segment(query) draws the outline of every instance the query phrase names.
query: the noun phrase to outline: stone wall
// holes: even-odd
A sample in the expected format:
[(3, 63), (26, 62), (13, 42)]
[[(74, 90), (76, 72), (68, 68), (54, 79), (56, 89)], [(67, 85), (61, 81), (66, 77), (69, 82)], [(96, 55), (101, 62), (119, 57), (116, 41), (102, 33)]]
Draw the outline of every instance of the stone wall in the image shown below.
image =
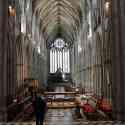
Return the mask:
[(93, 4), (92, 1), (88, 0), (87, 1), (83, 6), (83, 10), (87, 10), (85, 15), (84, 13), (83, 16), (83, 23), (80, 31), (77, 37), (77, 40), (72, 51), (72, 63), (73, 61), (72, 70), (72, 76), (75, 82), (76, 82), (76, 86), (81, 86), (87, 90), (85, 91), (90, 91), (95, 93), (98, 96), (104, 95), (104, 97), (111, 101), (111, 81), (112, 83), (111, 76), (111, 46), (112, 48), (111, 41), (111, 16), (109, 13), (107, 16), (107, 11), (105, 11), (105, 1), (103, 0), (96, 0), (96, 3)]

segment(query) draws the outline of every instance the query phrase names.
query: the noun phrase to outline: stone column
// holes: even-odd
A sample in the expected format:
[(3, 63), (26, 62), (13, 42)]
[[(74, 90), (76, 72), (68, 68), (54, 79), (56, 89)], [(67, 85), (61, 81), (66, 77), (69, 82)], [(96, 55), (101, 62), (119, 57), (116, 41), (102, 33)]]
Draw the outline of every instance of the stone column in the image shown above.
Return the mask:
[(3, 121), (7, 121), (7, 110), (6, 106), (7, 102), (6, 98), (7, 96), (7, 90), (6, 92), (7, 88), (7, 44), (8, 40), (7, 35), (7, 30), (8, 14), (8, 0), (0, 0), (0, 122)]
[[(17, 60), (16, 59), (16, 52), (17, 54), (16, 50), (16, 46), (15, 31), (15, 16), (9, 15), (8, 16), (8, 27), (7, 31), (8, 35), (7, 38), (8, 40), (6, 48), (7, 50), (7, 81), (8, 79), (7, 83), (8, 85), (7, 95), (9, 100), (12, 101), (13, 97), (15, 97), (16, 91), (15, 93), (16, 83), (16, 73), (17, 75), (16, 68), (17, 68), (16, 65)], [(11, 4), (10, 2), (9, 5)]]
[[(49, 76), (50, 70), (50, 51), (47, 47), (46, 57), (47, 55), (46, 59), (47, 57), (47, 73)], [(47, 77), (49, 77), (48, 75)]]
[(115, 120), (124, 120), (125, 122), (125, 0), (112, 0), (112, 60), (112, 78), (112, 89), (113, 107), (113, 116)]
[(0, 3), (0, 122), (3, 121), (1, 122), (7, 121), (8, 116), (7, 112), (8, 100), (9, 99), (11, 98), (10, 102), (11, 101), (12, 103), (12, 97), (13, 98), (15, 94), (16, 80), (16, 55), (15, 38), (15, 33), (14, 28), (16, 27), (11, 27), (13, 23), (8, 22), (10, 19), (8, 13), (9, 6), (8, 1), (1, 0)]

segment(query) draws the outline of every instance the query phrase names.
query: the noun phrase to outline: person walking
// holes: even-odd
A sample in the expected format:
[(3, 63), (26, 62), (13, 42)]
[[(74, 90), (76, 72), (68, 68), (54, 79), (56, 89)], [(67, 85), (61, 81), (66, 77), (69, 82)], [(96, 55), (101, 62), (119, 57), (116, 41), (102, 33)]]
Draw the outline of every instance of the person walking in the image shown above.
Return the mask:
[(77, 118), (82, 118), (80, 111), (80, 107), (78, 102), (76, 102), (76, 107), (75, 111)]
[(37, 96), (36, 92), (35, 94), (34, 107), (36, 119), (36, 125), (43, 125), (43, 124), (45, 117), (47, 106), (46, 102), (41, 96)]

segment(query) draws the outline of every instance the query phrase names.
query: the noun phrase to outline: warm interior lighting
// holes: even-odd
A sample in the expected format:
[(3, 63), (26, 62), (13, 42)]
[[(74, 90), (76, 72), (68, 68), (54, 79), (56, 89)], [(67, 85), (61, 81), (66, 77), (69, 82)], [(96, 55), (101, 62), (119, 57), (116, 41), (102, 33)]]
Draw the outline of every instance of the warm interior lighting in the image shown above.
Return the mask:
[(110, 6), (110, 2), (106, 2), (105, 5), (106, 10), (108, 10)]
[(79, 89), (77, 88), (74, 90), (77, 92), (79, 92)]
[(107, 16), (110, 15), (111, 2), (110, 1), (106, 1), (105, 4), (105, 11)]
[(16, 15), (16, 11), (15, 8), (13, 8), (10, 4), (8, 8), (9, 8), (9, 15), (11, 16), (15, 16)]
[(10, 4), (9, 8), (10, 12), (12, 10), (12, 6)]

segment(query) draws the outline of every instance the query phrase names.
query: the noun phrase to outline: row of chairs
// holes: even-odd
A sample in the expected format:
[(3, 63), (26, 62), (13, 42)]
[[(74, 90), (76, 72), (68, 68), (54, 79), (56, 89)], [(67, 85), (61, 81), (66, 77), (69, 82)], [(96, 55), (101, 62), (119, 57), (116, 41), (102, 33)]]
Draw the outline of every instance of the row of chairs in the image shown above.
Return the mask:
[[(98, 115), (97, 111), (100, 111), (104, 113), (105, 114), (107, 114), (105, 115), (111, 119), (112, 117), (112, 107), (109, 101), (105, 98), (97, 98), (93, 97), (91, 98), (89, 99), (91, 100), (87, 100), (87, 101), (82, 107), (84, 113), (87, 117), (96, 116), (97, 113)], [(93, 101), (95, 104), (94, 106), (91, 102)]]
[(28, 110), (26, 110), (30, 107), (28, 106), (31, 106), (31, 97), (29, 96), (30, 97), (26, 97), (26, 98), (16, 102), (14, 102), (10, 105), (9, 105), (7, 109), (8, 115), (8, 121), (11, 121), (16, 120), (22, 115), (27, 113), (28, 115)]

